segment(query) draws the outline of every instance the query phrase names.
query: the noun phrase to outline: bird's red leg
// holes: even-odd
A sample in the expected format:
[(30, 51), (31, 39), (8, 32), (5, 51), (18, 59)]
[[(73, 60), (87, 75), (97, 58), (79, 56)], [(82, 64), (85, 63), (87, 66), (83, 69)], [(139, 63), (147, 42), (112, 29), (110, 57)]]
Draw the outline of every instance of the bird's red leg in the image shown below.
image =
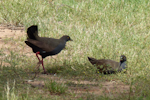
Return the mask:
[(36, 52), (36, 55), (39, 61), (38, 64), (42, 64), (42, 66), (45, 74), (46, 72), (46, 71), (44, 67), (43, 61), (43, 57), (41, 61), (40, 58), (39, 59), (38, 54), (40, 54), (40, 52)]
[(41, 61), (43, 67), (44, 73), (46, 73), (43, 62), (43, 57)]
[(38, 54), (40, 54), (40, 52), (36, 52), (36, 55), (40, 63), (40, 57), (39, 59)]

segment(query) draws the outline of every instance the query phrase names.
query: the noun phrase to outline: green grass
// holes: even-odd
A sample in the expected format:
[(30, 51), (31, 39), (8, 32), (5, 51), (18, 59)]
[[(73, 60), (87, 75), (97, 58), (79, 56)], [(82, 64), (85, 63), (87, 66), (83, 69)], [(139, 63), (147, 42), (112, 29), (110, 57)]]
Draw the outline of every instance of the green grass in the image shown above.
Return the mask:
[(51, 94), (65, 94), (67, 90), (67, 87), (63, 84), (58, 83), (52, 80), (51, 81), (45, 82), (46, 87)]
[[(34, 24), (38, 25), (39, 31), (40, 36), (59, 38), (65, 34), (70, 36), (74, 41), (67, 43), (66, 48), (57, 56), (56, 60), (49, 58), (44, 59), (46, 68), (50, 72), (55, 73), (59, 73), (62, 77), (69, 78), (80, 78), (82, 80), (86, 79), (91, 80), (95, 79), (99, 81), (112, 80), (116, 79), (122, 81), (126, 84), (131, 84), (131, 90), (135, 90), (134, 96), (132, 93), (127, 95), (125, 99), (129, 98), (134, 100), (137, 99), (142, 99), (149, 100), (150, 86), (149, 87), (150, 79), (150, 60), (149, 62), (150, 56), (150, 38), (149, 40), (150, 34), (150, 0), (117, 0), (113, 1), (109, 0), (48, 0), (8, 0), (2, 1), (0, 1), (0, 23), (2, 24), (18, 26), (23, 26), (26, 28)], [(3, 81), (1, 81), (2, 86), (7, 83), (7, 79), (11, 80), (10, 82), (16, 81), (17, 86), (21, 84), (21, 79), (25, 79), (29, 77), (27, 73), (32, 72), (37, 60), (35, 58), (33, 59), (24, 55), (16, 54), (19, 53), (14, 51), (9, 50), (10, 54), (2, 60), (10, 64), (11, 66), (1, 65), (0, 76)], [(119, 61), (119, 56), (122, 54), (126, 55), (128, 63), (127, 63), (129, 68), (127, 74), (119, 73), (115, 75), (107, 75), (96, 74), (96, 68), (91, 65), (88, 61), (87, 56), (93, 57), (98, 59), (102, 58), (116, 60), (114, 61)], [(14, 41), (15, 42), (20, 43), (20, 46), (23, 46), (24, 42), (26, 36)], [(102, 97), (88, 97), (87, 95), (87, 100), (100, 98)], [(38, 99), (40, 96), (36, 97), (29, 95), (28, 96)], [(2, 54), (3, 50), (0, 51), (0, 55)], [(107, 100), (107, 96), (103, 98)], [(7, 39), (4, 41), (10, 42)], [(0, 94), (2, 94), (1, 90)], [(18, 91), (17, 89), (14, 90)]]

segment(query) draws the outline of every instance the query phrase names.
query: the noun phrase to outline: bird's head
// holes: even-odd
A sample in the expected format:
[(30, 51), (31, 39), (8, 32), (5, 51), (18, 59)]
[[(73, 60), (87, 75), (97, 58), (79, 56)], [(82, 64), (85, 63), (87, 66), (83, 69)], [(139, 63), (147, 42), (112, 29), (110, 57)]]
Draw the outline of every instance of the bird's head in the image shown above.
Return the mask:
[(69, 37), (71, 36), (65, 35), (60, 38), (61, 39), (68, 41), (74, 41)]
[(121, 55), (120, 58), (120, 62), (125, 62), (127, 59), (125, 55)]

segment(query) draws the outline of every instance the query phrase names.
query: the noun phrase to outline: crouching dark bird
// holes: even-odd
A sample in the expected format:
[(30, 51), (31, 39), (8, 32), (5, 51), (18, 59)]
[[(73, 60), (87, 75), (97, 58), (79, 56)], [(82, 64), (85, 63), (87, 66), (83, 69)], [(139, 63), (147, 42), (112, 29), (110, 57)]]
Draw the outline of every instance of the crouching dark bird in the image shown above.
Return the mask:
[(122, 70), (127, 68), (126, 62), (127, 60), (125, 55), (121, 55), (120, 58), (120, 62), (118, 62), (108, 59), (100, 59), (98, 60), (94, 58), (88, 57), (88, 60), (92, 63), (90, 64), (95, 65), (100, 73), (109, 74), (116, 73), (117, 72), (121, 72)]
[[(37, 25), (34, 25), (30, 26), (27, 30), (27, 35), (28, 37), (26, 41), (25, 42), (28, 46), (32, 48), (33, 52), (37, 54), (36, 55), (39, 61), (39, 62), (37, 63), (42, 64), (44, 72), (45, 73), (46, 73), (43, 62), (43, 60), (45, 57), (55, 55), (59, 53), (65, 46), (67, 41), (72, 41), (72, 39), (67, 35), (62, 36), (60, 39), (49, 38), (45, 37), (39, 37), (38, 34), (38, 29)], [(39, 57), (38, 57), (38, 54), (41, 55), (42, 59), (41, 61)]]

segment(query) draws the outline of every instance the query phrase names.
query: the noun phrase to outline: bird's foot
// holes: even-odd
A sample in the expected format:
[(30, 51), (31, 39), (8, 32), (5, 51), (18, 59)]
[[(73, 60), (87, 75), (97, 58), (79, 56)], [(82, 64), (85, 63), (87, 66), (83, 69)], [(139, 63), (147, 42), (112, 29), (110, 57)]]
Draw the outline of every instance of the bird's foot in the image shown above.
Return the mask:
[(49, 74), (45, 71), (41, 73), (43, 74), (47, 74), (47, 75)]

